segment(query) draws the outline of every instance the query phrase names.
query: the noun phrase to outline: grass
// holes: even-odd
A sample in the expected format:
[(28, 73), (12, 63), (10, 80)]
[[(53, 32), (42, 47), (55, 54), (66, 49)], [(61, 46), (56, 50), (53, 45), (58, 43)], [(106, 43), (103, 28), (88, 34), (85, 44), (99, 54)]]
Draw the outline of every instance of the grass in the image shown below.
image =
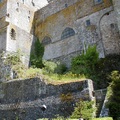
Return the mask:
[(113, 118), (111, 117), (104, 117), (100, 118), (94, 118), (91, 120), (113, 120)]
[(45, 78), (48, 83), (56, 84), (60, 84), (72, 82), (81, 81), (87, 78), (83, 75), (76, 76), (78, 75), (70, 73), (69, 73), (67, 73), (63, 75), (56, 74), (52, 74), (42, 75), (44, 76), (44, 80)]
[[(94, 118), (91, 120), (113, 120), (112, 117), (103, 117), (101, 118)], [(73, 119), (67, 118), (67, 119), (60, 117), (62, 118), (58, 117), (60, 118), (55, 118), (51, 120), (80, 120), (78, 119)], [(39, 120), (48, 120), (48, 118), (42, 118), (40, 119), (36, 119)]]
[(45, 82), (49, 83), (54, 84), (54, 85), (67, 83), (72, 82), (82, 81), (83, 80), (87, 78), (83, 75), (80, 75), (74, 74), (70, 72), (68, 72), (65, 74), (61, 75), (56, 73), (48, 74), (44, 74), (43, 70), (39, 68), (25, 68), (21, 65), (19, 66), (14, 66), (14, 70), (16, 71), (17, 75), (15, 79), (26, 79), (38, 77), (38, 78), (40, 77), (45, 80)]

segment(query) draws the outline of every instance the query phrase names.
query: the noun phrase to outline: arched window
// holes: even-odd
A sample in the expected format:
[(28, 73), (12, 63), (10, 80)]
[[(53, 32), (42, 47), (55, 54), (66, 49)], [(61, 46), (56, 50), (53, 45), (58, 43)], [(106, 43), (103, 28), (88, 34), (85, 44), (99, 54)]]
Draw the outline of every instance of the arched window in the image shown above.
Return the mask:
[(42, 41), (43, 46), (44, 45), (47, 45), (51, 43), (51, 38), (47, 36), (45, 36)]
[(61, 38), (62, 39), (66, 39), (67, 38), (75, 35), (75, 31), (71, 28), (67, 27), (67, 29), (66, 27), (62, 33)]
[(12, 40), (16, 40), (16, 33), (14, 29), (12, 28), (10, 32), (10, 35)]

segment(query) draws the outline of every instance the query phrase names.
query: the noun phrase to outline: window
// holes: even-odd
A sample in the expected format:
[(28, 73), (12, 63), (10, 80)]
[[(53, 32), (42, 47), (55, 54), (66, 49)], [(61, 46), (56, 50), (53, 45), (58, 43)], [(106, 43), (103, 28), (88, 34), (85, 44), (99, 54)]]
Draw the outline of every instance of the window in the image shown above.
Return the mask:
[(17, 1), (17, 5), (19, 8), (19, 3)]
[(22, 0), (22, 1), (24, 5), (24, 0)]
[(15, 40), (16, 38), (16, 33), (14, 29), (12, 27), (10, 34), (12, 40)]
[(46, 35), (42, 41), (42, 44), (45, 45), (47, 45), (51, 43), (51, 38), (47, 36)]
[(33, 0), (31, 2), (33, 6), (35, 6), (35, 2), (34, 4)]
[(68, 28), (64, 28), (66, 29), (62, 32), (61, 39), (66, 39), (67, 38), (75, 35), (75, 31), (71, 28), (67, 27)]
[(65, 6), (67, 9), (68, 6), (66, 2)]
[(91, 24), (90, 20), (86, 20), (86, 26), (90, 26)]
[(103, 2), (103, 0), (94, 0), (95, 5), (96, 4), (99, 4)]

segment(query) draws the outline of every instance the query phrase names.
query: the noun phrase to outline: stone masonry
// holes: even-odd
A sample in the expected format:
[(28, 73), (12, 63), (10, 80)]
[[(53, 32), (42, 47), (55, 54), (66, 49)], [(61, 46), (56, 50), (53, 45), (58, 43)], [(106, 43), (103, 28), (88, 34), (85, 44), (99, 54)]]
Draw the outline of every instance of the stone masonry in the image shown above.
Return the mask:
[[(77, 103), (80, 99), (87, 100), (91, 100), (94, 98), (92, 92), (93, 94), (93, 85), (91, 80), (87, 80), (76, 82), (57, 85), (48, 84), (45, 82), (40, 78), (33, 78), (35, 79), (21, 80), (15, 80), (7, 82), (4, 82), (0, 84), (0, 119), (10, 120), (14, 120), (18, 118), (20, 119), (18, 120), (35, 120), (39, 118), (45, 118), (43, 117), (50, 118), (55, 118), (57, 115), (58, 114), (61, 116), (67, 117), (73, 112), (76, 101)], [(41, 109), (42, 104), (47, 106), (47, 109), (43, 112)]]
[(26, 65), (29, 65), (29, 58), (31, 51), (32, 44), (36, 37), (39, 38), (40, 42), (44, 43), (45, 49), (43, 59), (50, 60), (58, 60), (64, 63), (69, 67), (70, 66), (71, 58), (79, 54), (84, 50), (85, 51), (89, 45), (96, 45), (99, 53), (99, 57), (104, 57), (109, 54), (120, 54), (120, 41), (119, 32), (120, 28), (119, 22), (120, 4), (119, 0), (113, 0), (113, 2), (110, 0), (100, 0), (100, 2), (96, 2), (96, 0), (8, 0), (10, 1), (5, 0), (1, 0), (0, 5), (0, 50), (8, 51), (12, 52), (14, 51), (21, 50), (24, 55), (23, 63)]

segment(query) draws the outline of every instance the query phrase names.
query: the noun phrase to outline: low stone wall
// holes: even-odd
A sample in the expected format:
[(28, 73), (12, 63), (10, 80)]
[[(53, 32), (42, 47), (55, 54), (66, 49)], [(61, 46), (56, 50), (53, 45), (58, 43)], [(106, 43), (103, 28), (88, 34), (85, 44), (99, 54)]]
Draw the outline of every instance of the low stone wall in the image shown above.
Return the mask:
[(107, 90), (108, 89), (101, 89), (99, 90), (95, 90), (95, 94), (96, 102), (97, 112), (96, 113), (96, 117), (99, 117), (101, 112), (102, 107), (104, 102)]
[[(92, 100), (93, 96), (92, 94), (93, 92), (93, 85), (91, 80), (87, 80), (76, 82), (69, 83), (58, 85), (54, 85), (45, 83), (42, 79), (38, 78), (34, 78), (34, 79), (21, 80), (17, 80), (8, 82), (1, 83), (0, 86), (0, 117), (1, 119), (10, 120), (14, 120), (19, 118), (21, 120), (36, 120), (36, 119), (45, 117), (48, 118), (55, 118), (58, 114), (65, 117), (70, 116), (74, 109), (75, 103), (81, 99), (88, 100)], [(46, 105), (47, 109), (44, 111), (42, 111), (41, 107), (42, 105)]]

